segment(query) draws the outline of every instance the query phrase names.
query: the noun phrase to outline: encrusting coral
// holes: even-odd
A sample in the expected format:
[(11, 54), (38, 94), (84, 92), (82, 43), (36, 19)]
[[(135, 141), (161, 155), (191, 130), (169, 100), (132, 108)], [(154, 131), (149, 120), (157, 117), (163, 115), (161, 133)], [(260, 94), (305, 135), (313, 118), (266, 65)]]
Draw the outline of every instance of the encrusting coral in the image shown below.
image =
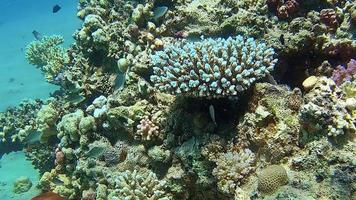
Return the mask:
[[(341, 89), (336, 85), (334, 81), (325, 77), (320, 77), (318, 83), (314, 87), (305, 97), (305, 105), (302, 106), (300, 114), (301, 124), (303, 125), (303, 129), (307, 131), (309, 134), (320, 132), (326, 134), (324, 135), (335, 137), (346, 134), (355, 134), (356, 128), (354, 123), (355, 121), (355, 117), (352, 113), (354, 112), (351, 106), (346, 107), (346, 102), (351, 101), (356, 102), (351, 99), (355, 97), (348, 98), (344, 95)], [(312, 137), (310, 134), (308, 137)]]

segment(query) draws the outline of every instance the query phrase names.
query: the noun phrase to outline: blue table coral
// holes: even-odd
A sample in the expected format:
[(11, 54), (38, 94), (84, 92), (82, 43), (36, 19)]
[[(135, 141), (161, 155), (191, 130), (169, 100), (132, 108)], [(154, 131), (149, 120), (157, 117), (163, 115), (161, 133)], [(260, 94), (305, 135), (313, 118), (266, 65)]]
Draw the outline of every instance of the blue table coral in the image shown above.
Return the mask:
[(179, 94), (196, 97), (203, 97), (214, 98), (234, 96), (247, 89), (257, 80), (264, 77), (274, 69), (277, 59), (274, 59), (275, 52), (264, 43), (258, 43), (252, 38), (245, 38), (239, 35), (235, 37), (212, 39), (214, 38), (204, 38), (200, 41), (194, 42), (190, 42), (186, 40), (177, 41), (171, 44), (166, 45), (163, 50), (157, 52), (151, 56), (151, 62), (154, 66), (153, 68), (154, 74), (150, 77), (156, 88), (163, 92), (174, 94)]

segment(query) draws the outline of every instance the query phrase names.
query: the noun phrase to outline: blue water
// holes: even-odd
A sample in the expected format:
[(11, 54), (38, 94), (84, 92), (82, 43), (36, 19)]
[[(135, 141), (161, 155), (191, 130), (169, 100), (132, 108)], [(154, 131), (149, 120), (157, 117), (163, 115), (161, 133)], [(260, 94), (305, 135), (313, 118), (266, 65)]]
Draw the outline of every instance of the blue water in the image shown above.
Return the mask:
[[(76, 16), (77, 1), (71, 0), (0, 0), (0, 91), (0, 112), (11, 106), (16, 106), (21, 100), (32, 98), (39, 98), (44, 99), (49, 96), (49, 93), (55, 90), (56, 86), (46, 83), (40, 71), (33, 66), (27, 63), (25, 56), (25, 46), (34, 39), (32, 31), (35, 30), (45, 35), (51, 35), (55, 34), (62, 35), (65, 40), (65, 46), (69, 46), (73, 41), (72, 34), (80, 25), (80, 21)], [(52, 13), (52, 6), (59, 3), (61, 10), (56, 13)]]
[[(77, 1), (68, 0), (0, 0), (0, 112), (11, 106), (16, 106), (23, 100), (33, 98), (39, 98), (44, 99), (48, 97), (50, 93), (56, 90), (56, 86), (46, 83), (41, 71), (26, 62), (25, 55), (25, 48), (28, 43), (35, 39), (32, 33), (33, 29), (45, 35), (51, 35), (55, 34), (64, 36), (65, 42), (64, 46), (69, 46), (73, 41), (72, 34), (80, 25), (80, 21), (76, 16), (76, 11)], [(30, 162), (25, 160), (24, 154), (20, 152), (4, 155), (0, 160), (0, 200), (28, 200), (39, 193), (35, 187), (39, 178), (39, 172), (34, 169)], [(33, 186), (30, 191), (22, 194), (14, 194), (12, 191), (14, 181), (21, 176), (28, 176), (33, 182)], [(58, 4), (62, 7), (60, 11), (56, 13), (52, 13), (52, 6)]]

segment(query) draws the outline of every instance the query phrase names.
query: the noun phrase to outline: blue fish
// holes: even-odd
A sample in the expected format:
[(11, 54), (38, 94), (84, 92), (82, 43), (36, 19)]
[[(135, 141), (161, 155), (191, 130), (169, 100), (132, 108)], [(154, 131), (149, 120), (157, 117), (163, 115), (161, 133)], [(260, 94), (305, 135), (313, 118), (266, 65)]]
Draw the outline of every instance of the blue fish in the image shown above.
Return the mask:
[(56, 13), (62, 8), (57, 4), (53, 6), (52, 11), (54, 13)]

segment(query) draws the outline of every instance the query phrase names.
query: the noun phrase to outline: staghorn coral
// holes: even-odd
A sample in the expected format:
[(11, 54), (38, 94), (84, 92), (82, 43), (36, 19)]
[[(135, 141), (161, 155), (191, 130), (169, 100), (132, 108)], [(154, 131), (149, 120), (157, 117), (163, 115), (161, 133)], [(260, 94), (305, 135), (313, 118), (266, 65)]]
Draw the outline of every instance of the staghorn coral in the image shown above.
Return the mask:
[(213, 169), (212, 174), (217, 178), (218, 182), (217, 184), (219, 189), (220, 190), (228, 194), (233, 194), (238, 186), (242, 184), (242, 183), (248, 176), (248, 175), (254, 171), (255, 155), (251, 150), (247, 149), (243, 149), (238, 152), (234, 152), (220, 153), (218, 157), (214, 162), (218, 165)]
[(117, 175), (113, 181), (116, 189), (108, 195), (109, 199), (139, 199), (146, 200), (144, 199), (151, 200), (167, 200), (172, 199), (169, 194), (164, 191), (166, 185), (165, 181), (159, 180), (157, 179), (156, 174), (151, 171), (142, 169), (138, 171), (137, 170), (129, 171), (122, 172)]
[(279, 187), (288, 183), (288, 176), (286, 171), (283, 166), (277, 165), (271, 165), (261, 171), (258, 178), (258, 189), (263, 192), (266, 193), (273, 193)]
[(55, 79), (59, 73), (64, 70), (69, 61), (69, 57), (65, 49), (59, 46), (64, 42), (62, 37), (58, 36), (51, 36), (49, 37), (45, 37), (40, 40), (31, 42), (27, 47), (26, 52), (26, 57), (30, 64), (35, 65), (43, 72), (47, 81), (51, 83), (56, 83)]
[(273, 70), (274, 66), (277, 61), (274, 57), (274, 50), (267, 47), (265, 43), (256, 43), (253, 38), (246, 39), (241, 36), (225, 39), (220, 38), (216, 39), (211, 38), (207, 39), (202, 38), (202, 41), (194, 42), (181, 41), (165, 46), (163, 51), (159, 51), (151, 58), (155, 75), (151, 75), (151, 80), (160, 91), (175, 94), (181, 94), (189, 96), (215, 98), (219, 97), (234, 96), (249, 88), (255, 81), (264, 77)]

